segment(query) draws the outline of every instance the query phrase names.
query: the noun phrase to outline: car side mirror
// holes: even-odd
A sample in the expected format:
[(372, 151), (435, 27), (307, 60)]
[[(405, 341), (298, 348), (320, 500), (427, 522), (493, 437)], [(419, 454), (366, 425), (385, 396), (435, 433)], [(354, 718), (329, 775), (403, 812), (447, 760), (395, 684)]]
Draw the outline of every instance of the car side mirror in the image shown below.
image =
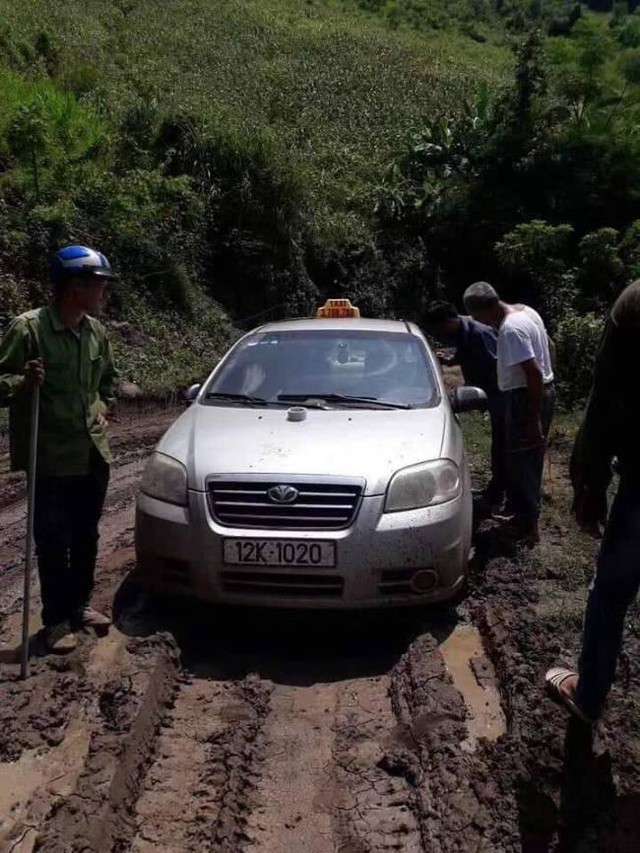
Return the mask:
[(480, 388), (469, 386), (460, 386), (450, 393), (450, 400), (453, 410), (456, 414), (471, 411), (486, 411), (488, 407), (488, 399), (486, 393)]
[(185, 406), (186, 407), (190, 406), (195, 400), (201, 388), (201, 384), (194, 384), (188, 388), (184, 395), (183, 401)]

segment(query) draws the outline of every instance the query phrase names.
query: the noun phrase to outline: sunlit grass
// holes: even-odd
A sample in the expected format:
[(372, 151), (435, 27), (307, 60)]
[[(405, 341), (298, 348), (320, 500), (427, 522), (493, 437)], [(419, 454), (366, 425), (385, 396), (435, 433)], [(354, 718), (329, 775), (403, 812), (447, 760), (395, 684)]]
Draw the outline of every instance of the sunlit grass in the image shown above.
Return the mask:
[[(160, 4), (151, 0), (136, 3), (70, 0), (62, 5), (56, 0), (0, 0), (0, 15), (12, 30), (28, 41), (45, 28), (59, 53), (59, 80), (73, 81), (78, 64), (93, 62), (96, 84), (90, 95), (116, 114), (139, 98), (154, 99), (162, 112), (194, 115), (226, 130), (235, 127), (243, 134), (266, 133), (273, 137), (279, 158), (302, 175), (309, 197), (330, 229), (359, 230), (352, 208), (366, 208), (370, 193), (394, 149), (409, 126), (419, 124), (426, 115), (455, 112), (483, 80), (498, 86), (512, 60), (507, 49), (493, 44), (480, 45), (457, 33), (424, 34), (392, 31), (381, 20), (328, 3), (297, 0), (228, 0), (214, 4), (208, 0), (174, 0)], [(340, 223), (330, 222), (334, 212)]]

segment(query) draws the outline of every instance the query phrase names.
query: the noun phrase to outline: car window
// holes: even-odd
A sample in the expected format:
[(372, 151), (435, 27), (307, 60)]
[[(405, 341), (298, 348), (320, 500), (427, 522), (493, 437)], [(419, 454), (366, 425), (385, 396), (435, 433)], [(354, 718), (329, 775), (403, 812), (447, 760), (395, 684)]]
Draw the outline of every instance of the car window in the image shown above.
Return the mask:
[(208, 394), (250, 395), (274, 402), (284, 395), (342, 395), (374, 398), (400, 404), (425, 407), (437, 405), (439, 398), (438, 385), (423, 343), (419, 338), (407, 333), (320, 329), (257, 333), (245, 339), (231, 351), (206, 389)]

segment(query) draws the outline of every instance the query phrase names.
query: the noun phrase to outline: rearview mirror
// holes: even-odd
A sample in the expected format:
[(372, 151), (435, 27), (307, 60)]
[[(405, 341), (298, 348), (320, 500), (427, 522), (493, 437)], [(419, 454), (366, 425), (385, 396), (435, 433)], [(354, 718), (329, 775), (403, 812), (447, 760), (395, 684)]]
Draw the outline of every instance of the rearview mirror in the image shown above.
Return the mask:
[(450, 400), (453, 410), (456, 414), (471, 411), (486, 411), (488, 407), (488, 399), (486, 393), (480, 388), (469, 386), (460, 386), (450, 393)]
[(190, 406), (195, 400), (201, 388), (201, 384), (194, 384), (188, 388), (188, 389), (185, 393), (183, 400), (185, 406)]

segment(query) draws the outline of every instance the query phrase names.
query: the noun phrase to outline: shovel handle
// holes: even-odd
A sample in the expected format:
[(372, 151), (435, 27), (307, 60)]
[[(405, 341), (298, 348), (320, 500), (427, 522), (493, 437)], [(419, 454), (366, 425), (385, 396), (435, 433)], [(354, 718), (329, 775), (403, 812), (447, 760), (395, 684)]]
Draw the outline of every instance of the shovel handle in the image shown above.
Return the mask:
[(29, 672), (29, 622), (34, 526), (35, 492), (39, 415), (40, 389), (37, 385), (32, 392), (31, 403), (29, 454), (27, 477), (28, 489), (27, 518), (23, 603), (22, 639), (21, 652), (21, 680), (27, 679)]

